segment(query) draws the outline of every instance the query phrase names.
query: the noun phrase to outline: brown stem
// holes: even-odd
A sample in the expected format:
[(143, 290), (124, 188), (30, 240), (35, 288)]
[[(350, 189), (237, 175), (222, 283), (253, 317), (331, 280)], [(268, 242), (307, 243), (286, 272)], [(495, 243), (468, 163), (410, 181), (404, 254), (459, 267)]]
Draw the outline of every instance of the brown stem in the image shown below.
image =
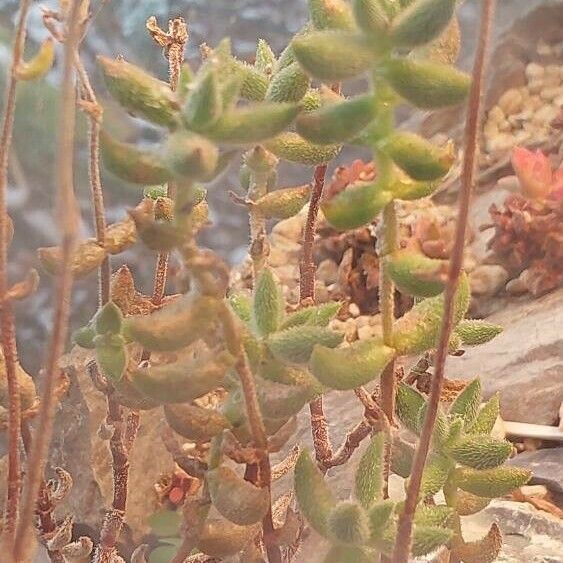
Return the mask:
[(7, 210), (6, 196), (8, 177), (8, 169), (15, 114), (17, 80), (16, 71), (22, 60), (26, 34), (26, 22), (30, 4), (30, 0), (21, 0), (20, 9), (12, 51), (12, 59), (7, 80), (5, 99), (5, 106), (0, 141), (0, 301), (3, 305), (0, 309), (0, 320), (1, 342), (5, 366), (8, 391), (8, 463), (6, 504), (2, 537), (5, 550), (11, 553), (14, 545), (20, 495), (21, 478), (20, 473), (20, 454), (19, 447), (21, 418), (19, 385), (17, 378), (17, 366), (18, 356), (16, 343), (15, 322), (13, 311), (10, 301), (4, 299), (8, 286), (7, 273), (9, 234), (10, 225)]
[[(56, 530), (57, 524), (53, 513), (55, 508), (48, 493), (45, 481), (42, 477), (36, 507), (36, 513), (38, 522), (37, 527), (41, 537), (45, 537), (52, 533)], [(23, 421), (21, 430), (23, 443), (26, 454), (28, 454), (32, 443), (32, 435), (28, 424)], [(52, 563), (64, 563), (64, 558), (59, 549), (55, 550), (47, 550), (48, 555)]]
[(459, 209), (454, 242), (450, 263), (448, 284), (445, 291), (443, 320), (435, 360), (435, 368), (426, 415), (414, 460), (403, 511), (399, 518), (397, 540), (395, 545), (393, 562), (398, 563), (407, 563), (411, 545), (413, 520), (421, 483), (423, 471), (429, 449), (432, 433), (438, 411), (440, 397), (443, 385), (445, 365), (453, 323), (454, 300), (463, 263), (464, 243), (467, 228), (472, 189), (474, 182), (479, 123), (482, 111), (481, 103), (483, 82), (487, 60), (487, 55), (496, 0), (484, 0), (482, 7), (480, 29), (477, 50), (473, 70), (473, 80), (469, 97), (465, 131), (465, 150), (462, 168), (461, 185), (459, 197)]
[(82, 2), (74, 0), (71, 5), (68, 21), (68, 33), (65, 45), (61, 94), (61, 111), (59, 119), (59, 148), (57, 157), (58, 197), (58, 212), (62, 233), (61, 256), (61, 267), (57, 282), (53, 331), (48, 350), (44, 372), (45, 380), (37, 427), (42, 430), (36, 434), (31, 447), (27, 468), (22, 507), (16, 537), (14, 552), (17, 561), (27, 561), (34, 542), (28, 540), (32, 524), (36, 501), (40, 486), (53, 429), (56, 397), (55, 391), (60, 372), (58, 362), (63, 350), (67, 335), (73, 279), (72, 262), (77, 236), (77, 208), (74, 192), (74, 150), (76, 107), (74, 80), (74, 64), (76, 51), (80, 36), (79, 10)]
[(112, 508), (108, 510), (104, 519), (100, 536), (100, 540), (93, 559), (94, 563), (111, 563), (116, 552), (116, 545), (123, 526), (126, 508), (128, 492), (129, 466), (129, 450), (137, 433), (139, 422), (139, 417), (137, 413), (133, 413), (125, 419), (123, 415), (123, 409), (110, 393), (107, 398), (108, 410), (106, 423), (114, 428), (110, 440), (110, 449), (112, 460), (113, 484), (113, 495)]
[(368, 437), (372, 430), (372, 425), (365, 419), (364, 419), (354, 427), (347, 435), (340, 449), (329, 459), (324, 462), (323, 467), (326, 470), (333, 467), (345, 464), (350, 458), (354, 452), (365, 438)]
[[(101, 111), (87, 72), (77, 52), (76, 57), (76, 67), (89, 107), (87, 111), (89, 124), (89, 176), (93, 209), (93, 217), (96, 233), (96, 239), (100, 246), (105, 246), (106, 222), (103, 189), (100, 171), (100, 158), (99, 153), (100, 147)], [(111, 269), (109, 257), (107, 254), (99, 269), (99, 303), (101, 307), (110, 300)]]

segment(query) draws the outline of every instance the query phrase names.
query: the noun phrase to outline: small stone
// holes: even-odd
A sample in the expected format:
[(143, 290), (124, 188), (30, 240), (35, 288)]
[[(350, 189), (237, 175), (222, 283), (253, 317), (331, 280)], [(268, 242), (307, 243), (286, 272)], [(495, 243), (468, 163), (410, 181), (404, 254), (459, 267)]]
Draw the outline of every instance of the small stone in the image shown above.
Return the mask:
[(550, 490), (559, 494), (563, 494), (563, 447), (556, 447), (524, 452), (511, 459), (508, 463), (515, 466), (526, 468), (532, 471), (533, 475), (530, 484), (537, 484), (544, 485)]
[(359, 317), (360, 315), (360, 310), (357, 304), (355, 303), (351, 303), (349, 306), (349, 312), (352, 317)]
[(559, 109), (560, 108), (563, 106), (563, 95), (558, 95), (553, 101), (553, 105), (557, 108)]
[(488, 114), (488, 120), (493, 123), (498, 123), (503, 120), (504, 120), (506, 116), (503, 110), (497, 105), (496, 105), (492, 107)]
[(358, 334), (357, 327), (355, 323), (354, 319), (347, 319), (346, 323), (345, 321), (344, 332), (346, 341), (351, 342), (357, 340)]
[(359, 327), (357, 332), (358, 334), (358, 339), (361, 340), (372, 338), (378, 335), (380, 331), (375, 327), (374, 326), (366, 325), (366, 326)]
[(539, 80), (535, 79), (535, 80), (529, 82), (528, 87), (530, 94), (538, 94), (543, 88), (544, 87), (543, 80)]
[(510, 132), (512, 128), (511, 124), (508, 119), (504, 119), (498, 123), (498, 130), (501, 132)]
[(490, 296), (495, 294), (503, 288), (508, 278), (508, 273), (501, 265), (487, 265), (489, 264), (479, 266), (470, 273), (469, 278), (472, 294), (482, 296), (486, 295)]
[(528, 108), (533, 111), (534, 111), (543, 106), (543, 102), (541, 98), (538, 96), (534, 95), (529, 98), (526, 102), (526, 108)]
[(271, 267), (275, 268), (286, 265), (292, 260), (289, 253), (283, 249), (278, 247), (272, 247), (269, 254), (268, 258), (268, 262)]
[(494, 137), (487, 140), (486, 147), (488, 152), (504, 151), (511, 148), (513, 145), (513, 136), (505, 133), (501, 133)]
[(522, 108), (523, 103), (523, 99), (521, 93), (515, 88), (511, 88), (504, 93), (498, 101), (498, 105), (505, 115), (510, 115), (519, 112)]
[(525, 485), (520, 488), (521, 492), (526, 496), (540, 498), (546, 498), (548, 493), (547, 488), (543, 485)]
[(541, 39), (538, 43), (536, 50), (539, 55), (544, 56), (548, 56), (552, 54), (553, 54), (553, 47), (542, 40)]
[(527, 65), (525, 72), (526, 76), (529, 81), (543, 77), (546, 68), (536, 63), (532, 62)]
[(515, 295), (521, 295), (528, 292), (528, 285), (527, 278), (525, 270), (519, 277), (511, 280), (506, 284), (506, 290), (508, 294)]
[(316, 280), (315, 287), (315, 295), (317, 303), (327, 303), (330, 299), (330, 295), (327, 286), (320, 280)]
[(557, 86), (546, 87), (540, 92), (540, 96), (543, 100), (550, 101), (554, 99), (563, 94), (563, 88), (557, 85)]
[(301, 215), (297, 215), (278, 222), (272, 229), (272, 234), (277, 234), (295, 242), (300, 242), (304, 225), (305, 218)]
[(485, 125), (483, 130), (484, 134), (487, 139), (493, 138), (498, 135), (499, 131), (497, 123), (489, 121), (487, 121)]
[(548, 123), (558, 115), (558, 110), (552, 106), (548, 105), (545, 105), (534, 113), (532, 120), (532, 123), (542, 125)]
[(321, 280), (328, 285), (336, 283), (338, 276), (338, 266), (333, 260), (327, 259), (322, 261), (319, 265), (317, 269), (317, 277)]

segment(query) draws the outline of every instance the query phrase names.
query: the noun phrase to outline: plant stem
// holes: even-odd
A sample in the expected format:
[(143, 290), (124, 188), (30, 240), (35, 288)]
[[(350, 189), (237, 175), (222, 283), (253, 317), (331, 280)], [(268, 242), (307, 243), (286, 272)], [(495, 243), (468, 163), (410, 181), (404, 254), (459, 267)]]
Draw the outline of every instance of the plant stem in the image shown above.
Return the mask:
[[(457, 487), (453, 478), (453, 472), (451, 472), (443, 488), (444, 495), (447, 506), (448, 506), (454, 509), (451, 526), (454, 533), (451, 544), (452, 549), (463, 542), (460, 518), (456, 510), (457, 504)], [(450, 551), (449, 558), (449, 563), (459, 563), (460, 559)]]
[[(93, 209), (93, 216), (96, 233), (96, 238), (99, 245), (103, 247), (105, 243), (106, 222), (103, 189), (100, 171), (100, 144), (101, 110), (86, 70), (77, 51), (76, 58), (76, 67), (87, 101), (92, 106), (87, 110), (89, 125), (89, 176)], [(111, 270), (109, 257), (107, 254), (99, 269), (99, 305), (102, 306), (109, 301), (110, 297)]]
[(4, 298), (8, 289), (7, 268), (8, 264), (9, 224), (10, 220), (7, 214), (6, 196), (8, 179), (8, 167), (15, 115), (17, 80), (16, 71), (22, 60), (26, 34), (26, 22), (31, 0), (21, 0), (20, 9), (12, 51), (12, 59), (6, 83), (5, 106), (0, 141), (0, 301), (2, 305), (0, 309), (0, 322), (1, 342), (4, 359), (8, 391), (8, 460), (6, 504), (2, 537), (5, 551), (11, 554), (14, 544), (19, 504), (21, 480), (20, 473), (20, 454), (19, 447), (21, 419), (19, 386), (17, 376), (17, 354), (15, 321), (12, 306), (9, 300)]
[(430, 445), (434, 425), (436, 420), (443, 383), (448, 347), (453, 326), (454, 300), (463, 263), (464, 246), (476, 164), (478, 133), (482, 110), (481, 103), (482, 91), (495, 6), (495, 0), (484, 0), (482, 7), (478, 44), (473, 70), (473, 80), (469, 96), (464, 139), (465, 148), (462, 169), (458, 217), (453, 248), (450, 261), (448, 283), (445, 290), (443, 319), (435, 359), (435, 366), (426, 415), (414, 460), (403, 511), (399, 518), (397, 539), (394, 550), (394, 563), (407, 563), (411, 545), (413, 520), (421, 483), (423, 471)]
[[(260, 272), (264, 267), (269, 251), (269, 245), (266, 230), (266, 219), (261, 213), (255, 210), (253, 206), (250, 206), (249, 211), (250, 243), (250, 254), (253, 264), (254, 286)], [(267, 174), (262, 174), (255, 172), (251, 172), (251, 182), (248, 193), (249, 200), (256, 201), (267, 194)]]
[(72, 0), (67, 23), (68, 31), (64, 51), (64, 56), (59, 124), (59, 146), (57, 158), (58, 196), (58, 212), (62, 233), (61, 256), (61, 268), (57, 281), (53, 330), (45, 366), (45, 383), (38, 418), (37, 427), (41, 430), (35, 434), (28, 460), (22, 506), (14, 549), (16, 561), (26, 562), (35, 542), (29, 541), (29, 535), (33, 520), (36, 502), (46, 461), (47, 453), (53, 430), (56, 397), (55, 391), (59, 373), (58, 361), (64, 349), (67, 333), (73, 280), (72, 263), (77, 235), (77, 206), (74, 193), (74, 151), (76, 108), (74, 80), (74, 65), (77, 47), (80, 37), (80, 27), (79, 14), (82, 1)]

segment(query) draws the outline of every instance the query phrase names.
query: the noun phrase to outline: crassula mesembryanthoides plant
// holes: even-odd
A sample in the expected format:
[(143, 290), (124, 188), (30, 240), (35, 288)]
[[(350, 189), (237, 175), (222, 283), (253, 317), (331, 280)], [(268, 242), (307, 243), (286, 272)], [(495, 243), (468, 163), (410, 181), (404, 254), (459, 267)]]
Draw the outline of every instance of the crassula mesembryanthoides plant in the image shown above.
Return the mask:
[[(97, 365), (119, 404), (136, 411), (161, 408), (170, 427), (182, 438), (198, 444), (201, 454), (190, 469), (205, 483), (200, 496), (185, 500), (184, 550), (196, 549), (212, 557), (227, 558), (241, 553), (249, 560), (281, 561), (281, 550), (294, 551), (301, 535), (286, 494), (272, 503), (271, 482), (291, 470), (295, 455), (273, 469), (268, 456), (283, 449), (296, 431), (296, 416), (305, 404), (331, 389), (350, 392), (391, 373), (381, 385), (383, 415), (391, 423), (395, 414), (410, 431), (419, 432), (425, 412), (425, 398), (409, 385), (394, 386), (394, 360), (435, 350), (443, 314), (446, 262), (397, 247), (395, 201), (420, 199), (432, 194), (455, 161), (452, 143), (437, 147), (418, 135), (394, 128), (394, 108), (403, 103), (429, 110), (463, 103), (471, 78), (453, 67), (459, 45), (454, 0), (389, 1), (385, 0), (309, 0), (310, 20), (278, 58), (264, 41), (259, 42), (253, 67), (233, 57), (228, 40), (205, 52), (204, 61), (195, 74), (185, 65), (176, 90), (125, 60), (98, 59), (110, 93), (131, 114), (162, 128), (162, 142), (151, 149), (128, 144), (102, 133), (102, 157), (107, 169), (128, 182), (149, 188), (129, 218), (107, 229), (105, 245), (84, 240), (75, 256), (75, 276), (94, 271), (109, 254), (119, 254), (138, 239), (158, 253), (175, 252), (181, 263), (180, 285), (185, 291), (155, 304), (139, 295), (126, 269), (114, 274), (110, 300), (75, 337), (76, 344), (94, 350)], [(323, 214), (336, 229), (347, 230), (369, 223), (382, 212), (380, 256), (383, 265), (380, 290), (383, 335), (341, 347), (343, 336), (329, 328), (340, 304), (296, 306), (286, 304), (274, 273), (268, 266), (267, 219), (282, 219), (297, 214), (311, 196), (310, 185), (276, 188), (279, 159), (319, 167), (335, 157), (345, 143), (372, 149), (378, 170), (374, 180), (356, 182), (322, 203)], [(501, 544), (497, 527), (480, 543), (464, 543), (458, 517), (528, 481), (527, 472), (501, 467), (511, 451), (510, 444), (489, 437), (499, 407), (495, 398), (480, 409), (480, 385), (474, 380), (438, 418), (415, 520), (412, 554), (422, 556), (446, 544), (463, 561), (493, 561)], [(326, 562), (371, 561), (377, 553), (391, 554), (401, 502), (385, 498), (387, 469), (408, 478), (410, 447), (395, 448), (393, 424), (384, 432), (375, 430), (357, 468), (354, 500), (336, 500), (306, 450), (301, 453), (295, 468), (295, 494), (306, 521), (331, 543)], [(253, 294), (229, 293), (229, 268), (214, 254), (197, 246), (196, 235), (207, 219), (204, 185), (218, 176), (241, 149), (245, 149), (240, 179), (248, 194), (238, 201), (249, 207), (254, 283)], [(464, 319), (471, 299), (466, 275), (462, 275), (457, 289), (451, 350), (487, 341), (498, 333), (498, 327)], [(393, 288), (416, 298), (416, 305), (399, 320), (393, 319)], [(349, 97), (340, 94), (342, 81), (368, 75), (369, 91)], [(56, 272), (61, 257), (58, 248), (40, 250), (43, 265)], [(442, 490), (447, 504), (435, 505), (431, 499)], [(331, 464), (316, 455), (324, 470)], [(244, 477), (234, 464), (246, 465)]]

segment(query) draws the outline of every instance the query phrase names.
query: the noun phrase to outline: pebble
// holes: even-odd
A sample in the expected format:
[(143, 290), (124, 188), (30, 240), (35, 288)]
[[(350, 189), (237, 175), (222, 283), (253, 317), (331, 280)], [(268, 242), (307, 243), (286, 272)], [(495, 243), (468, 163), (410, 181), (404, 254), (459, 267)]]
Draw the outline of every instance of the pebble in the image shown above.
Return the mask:
[(367, 325), (365, 326), (359, 327), (357, 331), (359, 340), (363, 340), (375, 337), (381, 334), (377, 327)]
[[(554, 99), (563, 94), (563, 88), (557, 85), (558, 86), (546, 87), (540, 92), (540, 96), (543, 100), (548, 101), (554, 100)], [(549, 105), (545, 107), (550, 107)]]
[(543, 77), (545, 71), (545, 67), (531, 61), (526, 67), (525, 72), (526, 77), (529, 81)]
[(297, 242), (301, 240), (304, 223), (304, 217), (299, 214), (292, 217), (281, 221), (274, 225), (272, 229), (272, 235), (279, 235), (292, 241)]
[(536, 111), (531, 121), (535, 124), (541, 125), (547, 123), (557, 116), (558, 112), (557, 108), (550, 105), (546, 105)]
[(518, 276), (520, 277), (510, 280), (506, 285), (506, 290), (508, 294), (515, 295), (521, 295), (528, 292), (528, 274), (526, 269)]
[(496, 105), (492, 107), (488, 114), (488, 121), (492, 123), (498, 123), (503, 120), (504, 120), (506, 116), (502, 109), (497, 105)]
[(504, 287), (508, 278), (508, 273), (502, 266), (494, 264), (483, 264), (474, 269), (469, 275), (469, 279), (472, 293), (479, 296), (494, 295)]
[(360, 315), (360, 310), (357, 304), (355, 303), (351, 303), (349, 306), (349, 312), (352, 317), (359, 317)]
[(523, 103), (523, 99), (522, 95), (517, 88), (511, 88), (505, 92), (501, 97), (498, 102), (498, 107), (503, 111), (505, 115), (511, 115), (517, 113), (522, 109)]

